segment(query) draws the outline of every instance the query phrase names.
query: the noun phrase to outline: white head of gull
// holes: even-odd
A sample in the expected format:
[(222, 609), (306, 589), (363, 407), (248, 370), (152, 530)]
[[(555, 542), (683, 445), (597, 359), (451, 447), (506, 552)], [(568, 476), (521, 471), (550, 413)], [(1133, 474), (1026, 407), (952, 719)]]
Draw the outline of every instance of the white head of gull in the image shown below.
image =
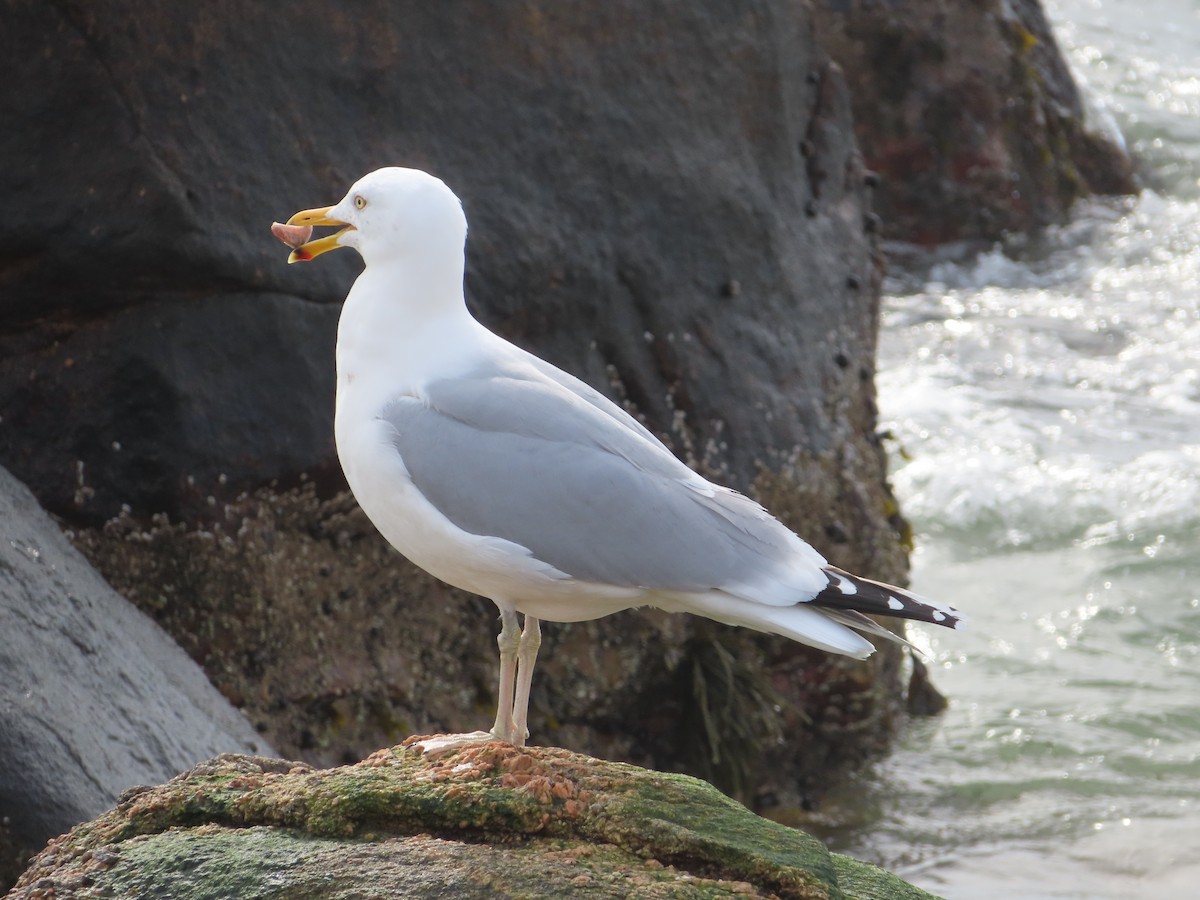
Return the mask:
[(573, 622), (647, 605), (780, 635), (831, 652), (865, 659), (875, 648), (862, 634), (899, 640), (868, 615), (894, 616), (956, 627), (963, 619), (953, 608), (838, 569), (755, 502), (696, 474), (624, 410), (581, 381), (490, 332), (469, 314), (462, 291), (467, 224), (460, 201), (442, 181), (417, 169), (383, 168), (360, 179), (337, 205), (296, 213), (287, 226), (339, 226), (340, 231), (295, 247), (288, 262), (308, 260), (337, 247), (353, 247), (367, 264), (346, 297), (338, 328), (335, 432), (338, 455), (355, 498), (385, 538), (411, 561), (451, 585), (489, 597), (500, 608), (498, 712), (490, 731), (428, 739), (425, 752), (443, 752), (474, 741), (499, 740), (522, 746), (526, 740), (529, 691), (540, 639), (540, 621)]

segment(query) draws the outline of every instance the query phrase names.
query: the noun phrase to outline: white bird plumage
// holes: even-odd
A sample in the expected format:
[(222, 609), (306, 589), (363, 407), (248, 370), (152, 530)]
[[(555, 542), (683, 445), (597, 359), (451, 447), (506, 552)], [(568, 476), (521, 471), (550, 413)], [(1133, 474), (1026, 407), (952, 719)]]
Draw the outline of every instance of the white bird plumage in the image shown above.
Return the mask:
[(340, 232), (297, 247), (289, 261), (306, 260), (337, 247), (354, 247), (366, 262), (343, 306), (338, 330), (335, 435), (339, 458), (354, 496), (384, 537), (409, 560), (447, 583), (491, 598), (501, 610), (500, 684), (496, 722), (490, 731), (460, 737), (525, 742), (530, 682), (540, 640), (540, 620), (577, 622), (645, 604), (773, 633), (828, 651), (865, 659), (875, 648), (859, 632), (896, 639), (864, 614), (894, 615), (956, 627), (963, 619), (954, 609), (835, 568), (756, 503), (693, 472), (637, 421), (594, 389), (487, 330), (467, 311), (462, 284), (467, 224), (460, 201), (441, 180), (415, 169), (383, 168), (360, 179), (337, 205), (295, 214), (288, 225), (340, 225)]

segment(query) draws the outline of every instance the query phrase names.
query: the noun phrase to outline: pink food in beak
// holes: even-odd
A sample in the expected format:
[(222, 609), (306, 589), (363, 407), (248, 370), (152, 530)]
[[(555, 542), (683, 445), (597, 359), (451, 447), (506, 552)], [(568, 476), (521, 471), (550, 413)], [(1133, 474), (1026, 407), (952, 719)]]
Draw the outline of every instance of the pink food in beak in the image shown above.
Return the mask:
[(313, 231), (313, 226), (293, 226), (273, 221), (271, 228), (272, 234), (284, 244), (294, 249), (309, 241)]

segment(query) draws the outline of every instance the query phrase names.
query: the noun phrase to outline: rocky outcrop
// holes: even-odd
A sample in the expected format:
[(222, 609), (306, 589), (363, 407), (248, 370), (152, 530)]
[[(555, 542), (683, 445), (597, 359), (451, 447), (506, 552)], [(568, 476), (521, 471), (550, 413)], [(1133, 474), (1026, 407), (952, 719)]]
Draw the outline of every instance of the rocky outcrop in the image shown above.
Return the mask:
[(275, 896), (321, 898), (376, 896), (435, 897), (675, 897), (885, 898), (919, 900), (930, 895), (877, 868), (827, 851), (820, 840), (758, 817), (699, 781), (553, 750), (487, 744), (432, 761), (404, 746), (378, 752), (357, 765), (318, 772), (305, 764), (242, 756), (222, 756), (162, 786), (127, 795), (117, 808), (49, 844), (8, 896), (13, 900), (44, 898), (173, 898)]
[(270, 752), (269, 746), (211, 685), (201, 670), (154, 622), (113, 591), (71, 545), (23, 486), (0, 468), (0, 816), (0, 871), (21, 848), (36, 850), (49, 838), (111, 806), (122, 792), (134, 785), (159, 782), (220, 751)]
[[(245, 487), (335, 470), (330, 437), (333, 331), (338, 308), (358, 264), (351, 254), (292, 268), (266, 226), (298, 208), (336, 200), (358, 176), (383, 164), (412, 164), (440, 174), (462, 196), (470, 222), (468, 290), (473, 306), (497, 330), (627, 400), (692, 459), (746, 488), (761, 464), (777, 471), (799, 453), (800, 480), (809, 478), (808, 458), (857, 442), (881, 482), (883, 469), (870, 439), (877, 263), (863, 225), (866, 203), (844, 82), (816, 46), (804, 8), (777, 0), (668, 4), (651, 17), (633, 1), (569, 8), (551, 2), (463, 7), (409, 3), (361, 11), (302, 0), (279, 12), (222, 1), (199, 8), (150, 7), (132, 22), (104, 3), (14, 6), (2, 37), (15, 74), (3, 87), (5, 115), (28, 125), (0, 135), (0, 158), (23, 163), (0, 168), (0, 192), (20, 214), (1, 226), (0, 457), (56, 514), (98, 522), (128, 505), (136, 514), (194, 512)], [(866, 518), (887, 529), (877, 508)]]
[[(817, 46), (805, 6), (779, 0), (674, 2), (649, 15), (641, 3), (391, 4), (370, 10), (299, 0), (280, 10), (230, 2), (140, 8), (133, 18), (112, 2), (12, 5), (0, 41), (13, 66), (0, 91), (8, 127), (0, 139), (0, 191), (13, 214), (0, 221), (0, 455), (54, 512), (87, 527), (128, 509), (118, 524), (80, 539), (104, 572), (164, 624), (287, 753), (327, 763), (358, 757), (414, 728), (476, 728), (489, 717), (494, 681), (494, 612), (486, 602), (458, 596), (401, 563), (343, 503), (331, 441), (333, 324), (357, 263), (349, 253), (290, 268), (267, 226), (298, 208), (335, 201), (354, 178), (384, 163), (422, 166), (445, 178), (463, 198), (470, 223), (468, 289), (471, 305), (497, 330), (624, 400), (690, 462), (736, 487), (751, 488), (840, 565), (887, 580), (903, 579), (906, 559), (874, 432), (873, 373), (880, 262), (864, 224), (868, 203), (844, 79)], [(633, 615), (551, 630), (534, 696), (536, 739), (708, 774), (748, 796), (796, 804), (829, 761), (847, 764), (882, 746), (900, 714), (899, 654), (891, 649), (865, 667), (682, 618)], [(275, 480), (281, 487), (237, 501), (238, 493)], [(287, 492), (306, 475), (315, 495)]]
[(896, 241), (927, 245), (959, 240), (986, 241), (1064, 221), (1075, 199), (1092, 194), (1128, 194), (1136, 191), (1132, 162), (1118, 140), (1088, 125), (1079, 93), (1038, 0), (992, 0), (970, 3), (923, 0), (899, 4), (857, 0), (819, 0), (813, 5), (820, 42), (848, 75), (853, 103), (856, 135), (868, 166), (877, 176), (876, 206), (885, 236)]

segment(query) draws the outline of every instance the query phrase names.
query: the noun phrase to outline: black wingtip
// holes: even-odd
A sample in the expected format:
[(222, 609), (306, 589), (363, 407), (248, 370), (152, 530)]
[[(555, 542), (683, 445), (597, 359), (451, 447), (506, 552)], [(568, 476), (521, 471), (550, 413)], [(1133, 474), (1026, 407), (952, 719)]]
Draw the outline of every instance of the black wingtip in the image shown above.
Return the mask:
[(833, 566), (826, 566), (824, 571), (830, 584), (810, 601), (816, 606), (842, 610), (849, 610), (870, 615), (900, 618), (930, 623), (957, 630), (965, 624), (967, 618), (953, 607), (937, 602), (892, 585), (857, 576)]

